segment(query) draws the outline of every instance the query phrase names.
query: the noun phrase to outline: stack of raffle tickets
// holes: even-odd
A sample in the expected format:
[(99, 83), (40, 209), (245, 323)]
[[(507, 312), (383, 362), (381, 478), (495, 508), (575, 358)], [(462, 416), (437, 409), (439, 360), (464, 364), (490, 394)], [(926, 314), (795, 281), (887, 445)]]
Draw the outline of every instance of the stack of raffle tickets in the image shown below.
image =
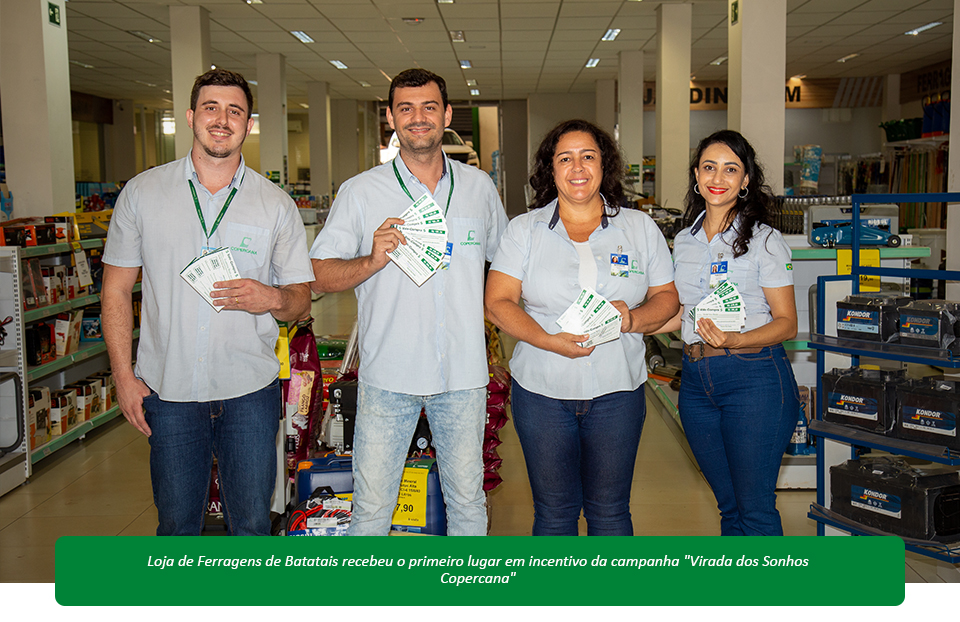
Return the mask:
[(443, 212), (430, 195), (425, 193), (399, 217), (404, 221), (404, 225), (392, 225), (402, 233), (407, 243), (398, 245), (396, 249), (388, 254), (390, 259), (419, 286), (425, 282), (445, 263), (449, 266), (450, 250), (453, 246), (448, 244), (448, 228)]
[(486, 322), (488, 341), (488, 355), (489, 381), (487, 389), (487, 418), (483, 443), (484, 481), (483, 488), (486, 493), (500, 485), (503, 481), (498, 471), (502, 461), (496, 449), (501, 443), (499, 432), (508, 420), (506, 410), (510, 397), (510, 375), (502, 365), (503, 353), (499, 333), (491, 323)]
[(588, 335), (588, 339), (578, 345), (585, 348), (620, 339), (621, 315), (611, 303), (591, 288), (584, 288), (575, 300), (558, 319), (557, 323), (563, 331), (574, 335), (583, 334)]
[(745, 309), (743, 300), (735, 285), (728, 281), (723, 281), (705, 298), (688, 313), (695, 323), (700, 319), (711, 319), (717, 326), (719, 330), (726, 332), (738, 332), (745, 326)]

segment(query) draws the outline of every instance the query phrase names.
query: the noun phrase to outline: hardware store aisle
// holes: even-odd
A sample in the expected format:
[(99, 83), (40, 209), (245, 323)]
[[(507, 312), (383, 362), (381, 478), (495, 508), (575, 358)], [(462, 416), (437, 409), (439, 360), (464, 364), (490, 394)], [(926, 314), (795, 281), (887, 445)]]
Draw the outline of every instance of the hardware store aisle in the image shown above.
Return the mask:
[[(54, 578), (54, 543), (60, 535), (154, 535), (157, 520), (150, 487), (147, 440), (120, 417), (91, 433), (84, 441), (74, 443), (37, 464), (30, 482), (0, 498), (0, 582), (52, 582)], [(637, 462), (631, 506), (636, 535), (719, 535), (716, 505), (708, 486), (650, 401)], [(511, 422), (500, 431), (503, 484), (490, 494), (491, 535), (529, 535), (533, 516), (532, 501), (521, 450)], [(356, 302), (352, 292), (325, 296), (314, 303), (315, 333), (341, 335), (350, 332), (356, 312)], [(815, 535), (815, 524), (805, 516), (814, 495), (812, 491), (780, 492), (779, 503), (786, 535)], [(909, 554), (905, 574), (907, 582), (939, 582), (934, 565), (925, 558)], [(581, 534), (586, 532), (581, 520)]]

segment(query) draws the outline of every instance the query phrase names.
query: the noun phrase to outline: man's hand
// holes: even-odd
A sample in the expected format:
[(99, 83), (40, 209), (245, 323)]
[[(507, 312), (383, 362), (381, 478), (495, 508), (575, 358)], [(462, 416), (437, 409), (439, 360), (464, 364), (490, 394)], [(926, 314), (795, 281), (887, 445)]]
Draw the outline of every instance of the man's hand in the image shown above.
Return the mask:
[(152, 432), (145, 420), (143, 405), (143, 399), (151, 394), (151, 390), (142, 381), (131, 374), (125, 379), (115, 373), (114, 377), (120, 409), (127, 420), (142, 433), (147, 436), (151, 436)]
[(237, 310), (246, 311), (252, 314), (260, 314), (273, 311), (280, 308), (282, 304), (282, 295), (278, 289), (264, 284), (254, 279), (245, 278), (213, 283), (216, 290), (210, 293), (215, 305), (226, 310)]
[(370, 257), (371, 267), (374, 272), (378, 271), (387, 265), (390, 260), (387, 254), (397, 249), (400, 244), (406, 244), (405, 236), (393, 226), (405, 224), (403, 220), (398, 218), (388, 218), (384, 222), (374, 233)]

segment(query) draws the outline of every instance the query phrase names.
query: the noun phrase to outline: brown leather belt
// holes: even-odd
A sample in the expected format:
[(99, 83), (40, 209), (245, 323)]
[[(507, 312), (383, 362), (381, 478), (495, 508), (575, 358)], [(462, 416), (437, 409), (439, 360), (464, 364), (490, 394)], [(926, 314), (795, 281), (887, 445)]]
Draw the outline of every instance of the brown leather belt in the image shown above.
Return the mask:
[(702, 342), (693, 344), (684, 344), (683, 351), (690, 361), (695, 362), (699, 361), (707, 357), (720, 356), (732, 354), (752, 354), (762, 352), (762, 347), (728, 349), (716, 348)]

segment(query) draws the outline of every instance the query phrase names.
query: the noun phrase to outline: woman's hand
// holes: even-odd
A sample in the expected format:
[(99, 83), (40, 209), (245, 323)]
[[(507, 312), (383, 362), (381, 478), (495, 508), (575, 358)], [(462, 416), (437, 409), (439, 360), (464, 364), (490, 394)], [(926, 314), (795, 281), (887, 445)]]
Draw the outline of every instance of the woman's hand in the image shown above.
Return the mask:
[(596, 346), (584, 348), (578, 344), (588, 339), (589, 335), (575, 335), (568, 333), (561, 332), (550, 336), (549, 343), (549, 350), (562, 356), (573, 359), (588, 356), (593, 352)]
[(609, 302), (621, 315), (621, 333), (628, 333), (633, 332), (632, 329), (634, 326), (634, 320), (632, 312), (623, 300), (613, 300)]
[(721, 331), (711, 319), (701, 319), (697, 321), (696, 332), (701, 336), (706, 344), (716, 348), (722, 349), (724, 348), (733, 349), (741, 347), (742, 338), (741, 333)]

